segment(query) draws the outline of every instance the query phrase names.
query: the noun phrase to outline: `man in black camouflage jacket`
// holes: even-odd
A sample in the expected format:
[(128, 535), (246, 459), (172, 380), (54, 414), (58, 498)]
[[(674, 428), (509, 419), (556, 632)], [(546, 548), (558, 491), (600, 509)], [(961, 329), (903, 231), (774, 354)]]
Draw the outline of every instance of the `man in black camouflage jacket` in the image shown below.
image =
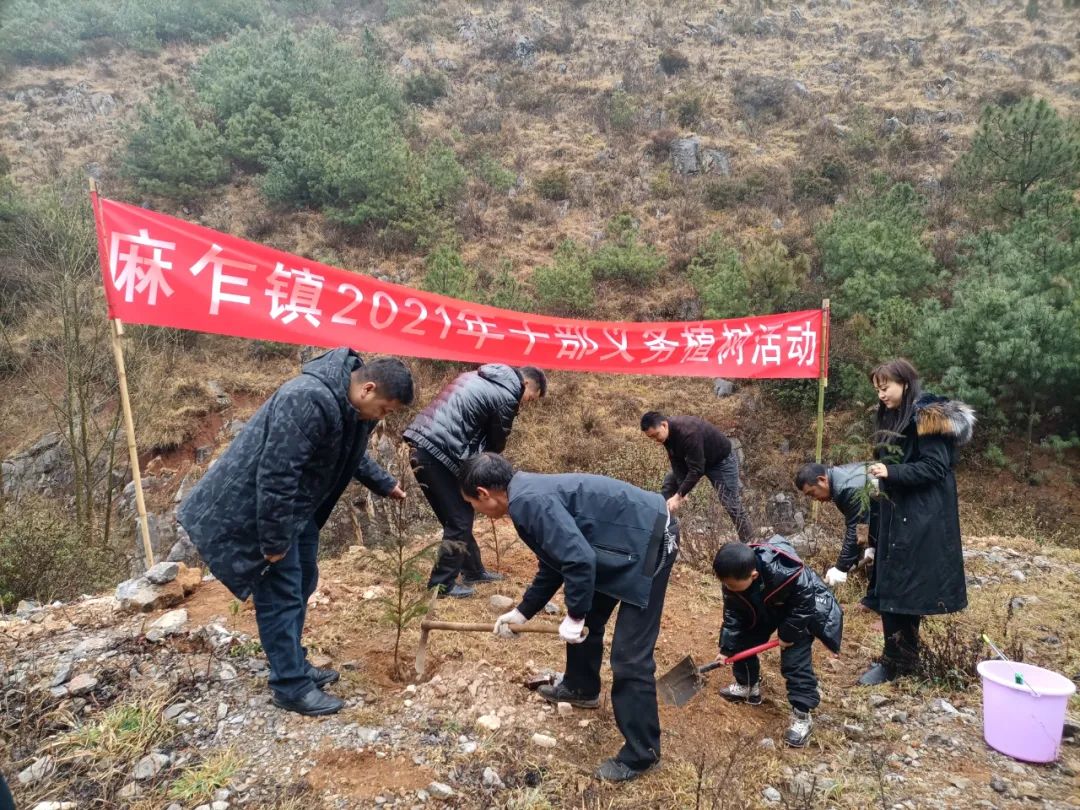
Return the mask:
[(365, 454), (370, 433), (381, 418), (414, 400), (411, 372), (398, 359), (380, 359), (366, 365), (351, 349), (339, 348), (305, 363), (301, 374), (285, 383), (259, 408), (227, 449), (201, 478), (178, 510), (178, 518), (215, 576), (240, 600), (253, 596), (260, 639), (271, 668), (269, 681), (275, 706), (307, 715), (331, 714), (341, 708), (343, 703), (320, 688), (339, 679), (336, 671), (311, 667), (301, 642), (307, 602), (317, 585), (318, 532), (352, 477), (380, 495), (402, 500), (406, 494), (393, 477)]
[[(439, 556), (429, 578), (428, 589), (438, 587), (441, 595), (462, 598), (473, 596), (474, 590), (470, 585), (501, 580), (501, 575), (486, 571), (479, 547), (473, 535), (474, 511), (462, 496), (456, 477), (462, 462), (484, 451), (502, 452), (521, 405), (546, 396), (547, 379), (541, 370), (528, 366), (518, 369), (502, 364), (484, 364), (479, 369), (461, 374), (441, 390), (437, 397), (413, 420), (402, 436), (411, 446), (411, 466), (419, 484), (443, 528), (443, 541)], [(459, 573), (463, 575), (463, 585), (456, 582)]]

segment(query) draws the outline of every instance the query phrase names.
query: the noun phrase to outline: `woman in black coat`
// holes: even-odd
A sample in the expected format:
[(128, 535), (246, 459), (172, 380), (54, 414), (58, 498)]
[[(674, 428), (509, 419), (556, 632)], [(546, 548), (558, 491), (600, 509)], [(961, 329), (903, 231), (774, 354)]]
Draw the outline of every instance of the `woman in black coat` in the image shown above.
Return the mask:
[(879, 480), (882, 496), (871, 533), (878, 539), (873, 577), (863, 604), (881, 614), (885, 640), (882, 658), (859, 679), (860, 685), (876, 685), (916, 671), (919, 655), (919, 624), (922, 616), (958, 612), (966, 607), (967, 601), (959, 522), (957, 490), (954, 472), (958, 447), (970, 441), (975, 421), (974, 411), (965, 404), (922, 392), (917, 371), (906, 359), (894, 359), (875, 368), (869, 376), (878, 392), (879, 404), (875, 420), (875, 462), (868, 467), (869, 474)]

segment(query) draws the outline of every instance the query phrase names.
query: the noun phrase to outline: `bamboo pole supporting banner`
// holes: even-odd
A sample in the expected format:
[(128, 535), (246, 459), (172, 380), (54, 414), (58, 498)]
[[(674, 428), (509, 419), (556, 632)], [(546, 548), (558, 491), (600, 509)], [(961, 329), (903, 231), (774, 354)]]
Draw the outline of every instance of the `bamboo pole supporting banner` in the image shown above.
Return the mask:
[(821, 463), (823, 451), (824, 411), (825, 390), (828, 384), (827, 364), (828, 356), (830, 304), (830, 299), (824, 299), (822, 303), (822, 323), (819, 370), (815, 459), (817, 463)]
[[(143, 547), (143, 551), (147, 570), (155, 563), (150, 538), (148, 520), (143, 491), (136, 439), (128, 389), (122, 343), (123, 325), (119, 319), (113, 318), (110, 322), (111, 341), (118, 377), (119, 392), (127, 440), (132, 478), (134, 484), (139, 528)], [(94, 208), (95, 220), (98, 225), (99, 257), (104, 273), (108, 261), (101, 238), (97, 191), (94, 179), (90, 177), (89, 181), (92, 204)]]
[[(823, 454), (824, 408), (825, 390), (828, 384), (827, 366), (828, 356), (830, 305), (830, 299), (823, 299), (822, 304), (822, 319), (819, 370), (819, 378), (816, 427), (815, 461), (821, 463)], [(820, 502), (813, 500), (811, 507), (811, 520), (816, 522)]]

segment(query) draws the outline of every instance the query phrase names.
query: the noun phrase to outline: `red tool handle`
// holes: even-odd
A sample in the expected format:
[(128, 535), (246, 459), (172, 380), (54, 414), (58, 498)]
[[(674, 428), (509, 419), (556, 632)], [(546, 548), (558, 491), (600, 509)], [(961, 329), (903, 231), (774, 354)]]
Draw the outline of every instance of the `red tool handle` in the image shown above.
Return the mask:
[(773, 639), (773, 640), (737, 653), (724, 659), (722, 663), (728, 665), (776, 647), (780, 645), (779, 639)]
[(729, 665), (741, 660), (751, 657), (759, 653), (779, 646), (780, 642), (778, 638), (770, 641), (742, 651), (720, 661), (715, 661), (702, 667), (698, 668), (699, 674), (704, 674), (722, 666)]

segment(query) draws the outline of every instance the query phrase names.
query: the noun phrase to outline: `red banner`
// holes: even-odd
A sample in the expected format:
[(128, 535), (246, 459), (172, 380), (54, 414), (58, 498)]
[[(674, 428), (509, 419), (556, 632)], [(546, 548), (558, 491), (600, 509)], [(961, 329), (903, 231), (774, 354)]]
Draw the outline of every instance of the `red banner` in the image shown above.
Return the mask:
[(127, 322), (180, 328), (250, 338), (328, 347), (348, 346), (364, 352), (475, 362), (497, 362), (581, 371), (714, 377), (817, 378), (825, 315), (819, 310), (718, 321), (634, 323), (569, 320), (503, 310), (429, 293), (322, 264), (151, 211), (92, 195), (109, 316)]

